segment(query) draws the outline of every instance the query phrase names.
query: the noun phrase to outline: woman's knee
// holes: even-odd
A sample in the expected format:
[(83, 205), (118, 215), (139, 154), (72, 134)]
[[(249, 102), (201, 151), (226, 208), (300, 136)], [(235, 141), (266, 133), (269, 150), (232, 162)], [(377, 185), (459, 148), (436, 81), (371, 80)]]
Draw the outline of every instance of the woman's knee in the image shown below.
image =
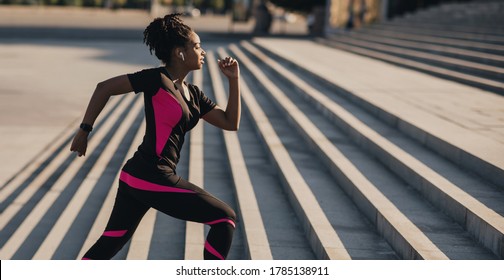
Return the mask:
[(229, 224), (233, 226), (233, 228), (236, 227), (236, 214), (234, 210), (230, 207), (226, 205), (226, 207), (219, 207), (220, 213), (221, 214), (216, 214), (219, 216), (214, 216), (214, 218), (210, 221), (204, 223), (211, 226), (219, 226)]
[(226, 217), (234, 222), (236, 222), (236, 220), (237, 216), (235, 212), (229, 205), (225, 204), (225, 205), (222, 210), (223, 210), (224, 214)]
[(222, 201), (218, 200), (217, 199), (218, 202), (212, 205), (216, 208), (215, 209), (220, 213), (216, 214), (218, 213), (214, 213), (222, 218), (227, 218), (235, 222), (237, 218), (237, 216), (233, 208), (231, 207), (226, 203)]
[(237, 219), (237, 216), (234, 210), (233, 210), (230, 206), (227, 214), (230, 219), (232, 219), (235, 223)]

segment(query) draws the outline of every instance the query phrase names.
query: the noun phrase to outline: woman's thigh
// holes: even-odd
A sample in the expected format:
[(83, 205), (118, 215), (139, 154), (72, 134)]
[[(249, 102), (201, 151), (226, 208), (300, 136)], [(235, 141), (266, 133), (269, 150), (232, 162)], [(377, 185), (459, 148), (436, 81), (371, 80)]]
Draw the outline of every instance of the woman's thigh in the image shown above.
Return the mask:
[(217, 220), (224, 219), (230, 219), (234, 222), (237, 218), (232, 208), (225, 203), (203, 189), (181, 178), (174, 187), (186, 190), (191, 192), (159, 192), (145, 191), (129, 188), (133, 195), (145, 204), (175, 218), (202, 223), (210, 223)]

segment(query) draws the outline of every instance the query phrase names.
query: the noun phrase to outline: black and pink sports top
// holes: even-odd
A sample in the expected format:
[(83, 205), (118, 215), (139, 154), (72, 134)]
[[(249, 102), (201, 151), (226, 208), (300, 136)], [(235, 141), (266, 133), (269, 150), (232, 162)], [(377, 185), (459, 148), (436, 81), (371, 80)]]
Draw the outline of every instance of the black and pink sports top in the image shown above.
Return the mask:
[(174, 171), (178, 162), (180, 157), (180, 153), (184, 140), (185, 133), (195, 127), (199, 120), (203, 116), (214, 108), (217, 105), (207, 97), (197, 86), (191, 84), (187, 84), (191, 100), (187, 100), (179, 91), (175, 89), (174, 84), (167, 86), (162, 83), (161, 75), (165, 75), (170, 82), (172, 80), (164, 67), (159, 67), (144, 70), (128, 75), (129, 80), (136, 94), (143, 91), (144, 95), (146, 126), (146, 132), (142, 142), (132, 159), (129, 160), (128, 164), (152, 164), (164, 166)]

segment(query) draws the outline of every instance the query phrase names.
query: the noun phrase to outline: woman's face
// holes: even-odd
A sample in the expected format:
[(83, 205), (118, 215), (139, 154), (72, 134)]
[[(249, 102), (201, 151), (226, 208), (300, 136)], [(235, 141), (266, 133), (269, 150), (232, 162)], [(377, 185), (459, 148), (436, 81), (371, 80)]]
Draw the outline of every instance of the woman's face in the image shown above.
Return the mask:
[(194, 32), (190, 35), (190, 39), (184, 51), (185, 63), (190, 70), (194, 70), (201, 69), (204, 63), (204, 58), (206, 53), (201, 46), (200, 37)]

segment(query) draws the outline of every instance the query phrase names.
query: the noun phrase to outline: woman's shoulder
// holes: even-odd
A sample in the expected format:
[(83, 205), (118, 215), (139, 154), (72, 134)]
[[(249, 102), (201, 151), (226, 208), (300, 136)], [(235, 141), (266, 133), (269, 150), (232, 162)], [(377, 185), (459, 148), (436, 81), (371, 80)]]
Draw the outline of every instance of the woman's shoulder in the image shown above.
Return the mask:
[(142, 92), (146, 93), (148, 92), (157, 90), (160, 82), (159, 67), (154, 68), (149, 68), (143, 69), (133, 73), (127, 75), (133, 88), (135, 92)]
[(159, 74), (161, 70), (162, 67), (153, 67), (151, 68), (146, 68), (138, 70), (137, 71), (130, 74), (139, 75)]

